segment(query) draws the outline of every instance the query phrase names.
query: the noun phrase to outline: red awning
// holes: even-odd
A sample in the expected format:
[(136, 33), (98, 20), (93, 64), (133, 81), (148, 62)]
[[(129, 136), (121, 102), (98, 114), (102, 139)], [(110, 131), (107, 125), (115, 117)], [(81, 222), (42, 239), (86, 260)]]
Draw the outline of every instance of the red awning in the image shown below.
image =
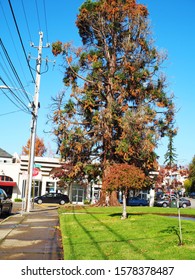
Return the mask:
[(3, 186), (11, 187), (15, 187), (17, 185), (16, 182), (10, 181), (0, 181), (0, 187)]

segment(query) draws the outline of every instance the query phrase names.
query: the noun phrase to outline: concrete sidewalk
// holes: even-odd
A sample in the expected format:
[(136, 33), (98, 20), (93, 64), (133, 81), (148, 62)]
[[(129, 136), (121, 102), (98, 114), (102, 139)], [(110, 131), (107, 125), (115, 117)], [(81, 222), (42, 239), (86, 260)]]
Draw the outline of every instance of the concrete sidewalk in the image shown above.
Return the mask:
[(49, 209), (47, 208), (38, 208), (28, 213), (20, 213), (10, 216), (0, 223), (0, 260), (58, 260), (63, 259), (63, 251), (61, 243), (61, 238), (59, 228), (59, 220), (57, 211), (57, 207), (53, 207)]

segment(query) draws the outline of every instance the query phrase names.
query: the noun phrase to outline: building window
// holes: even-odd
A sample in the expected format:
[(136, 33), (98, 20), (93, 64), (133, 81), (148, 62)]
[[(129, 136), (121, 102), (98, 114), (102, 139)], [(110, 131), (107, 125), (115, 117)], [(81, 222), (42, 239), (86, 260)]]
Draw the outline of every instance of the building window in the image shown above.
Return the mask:
[(55, 192), (55, 183), (53, 182), (46, 182), (46, 192), (48, 193)]

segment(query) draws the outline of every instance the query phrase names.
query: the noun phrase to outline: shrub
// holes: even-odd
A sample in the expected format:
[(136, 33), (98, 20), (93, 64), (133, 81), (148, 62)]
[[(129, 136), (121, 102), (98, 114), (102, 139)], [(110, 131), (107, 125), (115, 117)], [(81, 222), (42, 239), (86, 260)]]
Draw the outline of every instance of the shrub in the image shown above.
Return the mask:
[(22, 199), (20, 198), (16, 198), (15, 197), (14, 202), (22, 202)]

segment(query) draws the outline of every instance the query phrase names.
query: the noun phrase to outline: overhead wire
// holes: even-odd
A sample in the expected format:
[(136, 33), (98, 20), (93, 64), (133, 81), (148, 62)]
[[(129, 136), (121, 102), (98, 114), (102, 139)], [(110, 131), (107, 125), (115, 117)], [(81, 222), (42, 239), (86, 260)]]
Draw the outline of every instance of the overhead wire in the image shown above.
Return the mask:
[[(24, 112), (28, 113), (32, 113), (31, 112), (28, 106), (22, 101), (19, 98), (14, 92), (6, 83), (2, 78), (1, 76), (0, 79), (5, 87), (6, 89), (4, 90), (2, 87), (1, 90), (6, 97), (18, 108)], [(10, 97), (9, 96), (5, 91), (7, 90), (11, 90), (10, 91), (15, 99), (16, 101), (16, 102)], [(17, 105), (19, 104), (22, 106)], [(18, 104), (16, 103), (17, 102), (18, 102)]]
[(15, 15), (13, 10), (12, 5), (10, 0), (8, 0), (11, 11), (14, 21), (17, 31), (20, 41), (24, 54), (25, 58), (31, 74), (34, 84), (35, 82), (36, 84), (34, 76), (33, 75), (32, 70), (30, 66), (29, 62), (24, 46), (20, 32), (18, 26)]
[(1, 114), (0, 113), (0, 117), (3, 116), (15, 113), (22, 111), (21, 110), (20, 108), (19, 110), (17, 110), (5, 113)]
[(2, 49), (10, 67), (16, 78), (16, 79), (18, 82), (21, 88), (29, 102), (31, 102), (31, 101), (27, 93), (26, 92), (22, 83), (14, 66), (5, 47), (3, 43), (1, 37), (0, 40), (0, 44), (2, 48)]
[[(31, 104), (31, 100), (30, 100), (27, 92), (26, 92), (17, 72), (9, 56), (8, 52), (1, 39), (0, 40), (0, 45), (2, 49), (4, 56), (6, 57), (7, 63), (2, 59), (5, 65), (5, 67), (3, 66), (1, 62), (0, 61), (0, 66), (5, 74), (9, 82), (9, 86), (8, 86), (1, 76), (0, 79), (6, 87), (6, 91), (8, 88), (12, 94), (11, 97), (2, 89), (1, 90), (8, 99), (16, 106), (21, 110), (28, 113), (32, 113), (28, 106), (27, 107), (23, 100), (23, 97), (27, 98)], [(27, 56), (24, 46), (23, 42), (14, 12), (11, 2), (11, 0), (8, 0), (8, 1), (12, 15), (15, 25), (20, 41), (25, 58), (32, 77), (33, 82), (36, 83), (35, 80), (29, 61), (29, 59)], [(15, 81), (12, 76), (12, 74), (13, 74), (16, 80), (19, 83), (20, 87), (20, 91), (25, 95), (22, 95), (22, 99), (14, 93), (13, 89), (16, 86), (14, 85)], [(28, 20), (23, 0), (21, 0), (26, 23), (30, 40), (32, 43), (32, 38), (29, 27)], [(45, 23), (46, 33), (47, 39), (48, 41), (48, 31), (47, 22), (46, 7), (45, 0), (43, 0), (43, 8)], [(37, 0), (35, 0), (39, 28), (41, 27), (40, 23), (40, 19)], [(2, 8), (4, 15), (10, 34), (11, 39), (12, 38), (13, 45), (15, 46), (14, 41), (12, 35), (3, 9)], [(8, 69), (7, 64), (8, 64), (12, 72)], [(3, 57), (0, 51), (0, 53), (1, 57), (4, 58)], [(21, 63), (21, 59), (19, 59), (20, 64)], [(18, 95), (20, 95), (20, 92), (18, 91)], [(16, 53), (17, 53), (16, 47), (15, 47)], [(48, 66), (46, 62), (47, 68)], [(14, 97), (15, 101), (13, 99)], [(13, 84), (13, 88), (12, 87)]]
[(9, 33), (10, 37), (16, 53), (20, 66), (21, 70), (26, 81), (26, 83), (28, 83), (27, 80), (26, 75), (23, 68), (21, 61), (21, 58), (20, 60), (19, 55), (15, 44), (15, 40), (13, 38), (12, 33), (10, 29), (8, 21), (2, 4), (0, 1), (0, 4), (3, 14), (5, 20)]
[(40, 32), (41, 30), (40, 20), (38, 7), (37, 0), (35, 0), (36, 9), (38, 21), (39, 29)]
[(32, 38), (29, 26), (28, 22), (28, 18), (27, 17), (25, 8), (23, 0), (21, 0), (23, 9), (23, 11), (26, 23), (29, 36), (30, 41), (32, 44)]
[(47, 15), (46, 10), (45, 0), (43, 0), (44, 13), (45, 23), (46, 28), (46, 32), (47, 44), (49, 42), (48, 31), (47, 19)]
[[(0, 58), (1, 56), (0, 66), (2, 70), (2, 71), (5, 75), (8, 81), (9, 81), (9, 85), (11, 85), (13, 87), (17, 87), (17, 86), (12, 76), (12, 73), (8, 67), (3, 55), (2, 54), (0, 50)], [(3, 64), (1, 62), (2, 60)]]

